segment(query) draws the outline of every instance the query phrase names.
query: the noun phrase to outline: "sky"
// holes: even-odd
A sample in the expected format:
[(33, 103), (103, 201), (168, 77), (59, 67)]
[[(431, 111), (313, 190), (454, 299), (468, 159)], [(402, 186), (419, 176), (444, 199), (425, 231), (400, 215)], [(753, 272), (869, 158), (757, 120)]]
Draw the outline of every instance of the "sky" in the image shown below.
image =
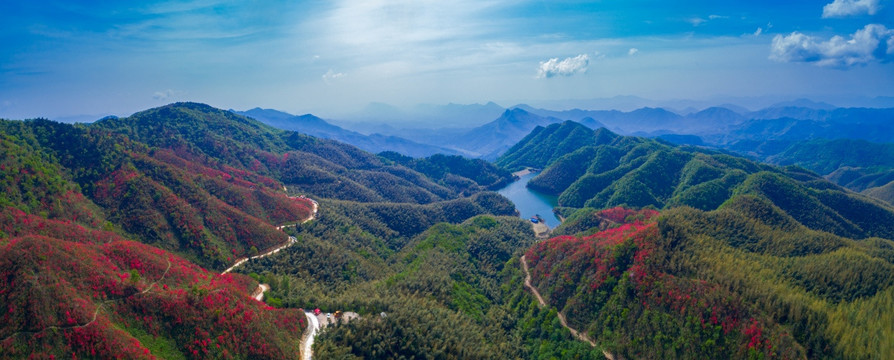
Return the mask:
[(297, 114), (312, 113), (327, 117), (357, 111), (373, 101), (395, 105), (497, 102), (503, 106), (573, 99), (590, 99), (632, 95), (652, 99), (718, 99), (769, 96), (815, 98), (833, 103), (840, 98), (894, 96), (894, 0), (746, 1), (651, 1), (629, 0), (579, 1), (472, 0), (354, 0), (306, 1), (254, 0), (122, 1), (118, 0), (66, 1), (33, 0), (0, 2), (0, 118), (19, 119), (39, 117), (126, 115), (176, 101), (195, 101), (226, 109), (273, 108)]

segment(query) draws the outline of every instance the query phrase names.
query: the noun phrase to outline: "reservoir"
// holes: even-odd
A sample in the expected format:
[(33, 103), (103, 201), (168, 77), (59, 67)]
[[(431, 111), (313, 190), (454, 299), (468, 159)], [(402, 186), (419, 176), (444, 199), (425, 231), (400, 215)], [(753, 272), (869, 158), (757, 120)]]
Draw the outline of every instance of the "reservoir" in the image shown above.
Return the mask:
[(553, 208), (557, 205), (557, 197), (541, 193), (530, 189), (526, 187), (527, 183), (538, 173), (530, 173), (520, 177), (520, 179), (497, 191), (514, 203), (522, 218), (529, 219), (536, 215), (540, 215), (551, 229), (559, 225), (560, 222), (553, 212)]

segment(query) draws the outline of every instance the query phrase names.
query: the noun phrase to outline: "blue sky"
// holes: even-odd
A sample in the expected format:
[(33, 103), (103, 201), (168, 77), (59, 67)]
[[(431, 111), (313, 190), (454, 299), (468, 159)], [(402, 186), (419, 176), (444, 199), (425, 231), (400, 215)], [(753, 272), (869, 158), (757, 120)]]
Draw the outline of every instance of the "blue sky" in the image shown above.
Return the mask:
[(111, 114), (122, 115), (176, 101), (198, 101), (224, 108), (247, 109), (255, 106), (330, 116), (359, 109), (372, 101), (398, 105), (497, 102), (502, 105), (632, 95), (655, 99), (716, 99), (766, 96), (807, 97), (834, 102), (836, 98), (894, 96), (894, 25), (891, 0), (759, 1), (541, 1), (507, 0), (233, 1), (211, 0), (177, 1), (34, 1), (3, 1), (0, 12), (0, 118), (21, 118)]

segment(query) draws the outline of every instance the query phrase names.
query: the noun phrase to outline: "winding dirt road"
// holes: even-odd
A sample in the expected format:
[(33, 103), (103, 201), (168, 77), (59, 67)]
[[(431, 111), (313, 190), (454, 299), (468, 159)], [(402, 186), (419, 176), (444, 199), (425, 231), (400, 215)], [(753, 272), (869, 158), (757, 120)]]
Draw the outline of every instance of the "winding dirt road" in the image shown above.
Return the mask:
[[(530, 290), (537, 299), (541, 307), (547, 307), (548, 305), (544, 300), (537, 289), (532, 284), (528, 265), (526, 261), (526, 257), (523, 255), (520, 259), (525, 275), (524, 286)], [(566, 318), (562, 313), (557, 311), (557, 315), (562, 326), (568, 329), (572, 335), (582, 341), (589, 343), (591, 346), (595, 347), (598, 345), (593, 341), (584, 333), (579, 332), (568, 325)], [(602, 351), (607, 360), (615, 360), (615, 357), (610, 353), (602, 349)]]
[[(90, 321), (83, 324), (78, 324), (66, 326), (49, 326), (36, 331), (18, 331), (9, 335), (0, 342), (4, 342), (13, 337), (25, 334), (38, 334), (48, 330), (62, 330), (87, 327), (95, 322), (102, 307), (107, 304), (113, 302), (120, 301), (136, 294), (144, 294), (152, 290), (156, 284), (164, 279), (168, 273), (172, 265), (169, 259), (168, 265), (166, 269), (159, 279), (151, 283), (142, 291), (135, 293), (123, 298), (107, 300), (100, 302), (97, 306)], [(221, 275), (228, 273), (240, 265), (250, 260), (265, 257), (276, 253), (289, 246), (293, 245), (297, 240), (294, 236), (288, 236), (288, 240), (284, 244), (274, 247), (266, 252), (252, 257), (239, 259), (236, 263), (221, 273)], [(312, 322), (316, 325), (310, 332), (308, 337), (309, 341), (302, 340), (302, 347), (308, 349), (303, 354), (304, 359), (310, 359), (310, 350), (313, 343), (313, 338), (316, 334), (319, 324), (315, 316), (309, 313), (308, 318), (313, 318)], [(258, 288), (253, 292), (251, 296), (259, 301), (262, 301), (264, 293), (270, 289), (269, 285), (265, 284), (259, 284)], [(313, 206), (311, 215), (306, 219), (300, 222), (302, 224), (306, 223), (316, 218), (319, 206), (318, 202), (302, 196), (303, 197), (292, 197), (310, 200)], [(286, 227), (297, 226), (299, 223), (293, 224), (276, 227), (279, 231)]]
[[(310, 360), (313, 342), (319, 328), (319, 323), (315, 315), (309, 312), (304, 312), (308, 321), (308, 327), (301, 341), (302, 359)], [(225, 274), (231, 271), (240, 265), (250, 260), (266, 257), (276, 253), (292, 245), (297, 242), (297, 238), (288, 235), (288, 239), (284, 244), (277, 246), (266, 252), (252, 257), (239, 259), (236, 263), (222, 273)], [(315, 219), (317, 215), (319, 207), (319, 203), (312, 199), (301, 196), (292, 198), (303, 198), (311, 201), (313, 206), (310, 217), (300, 222), (300, 224), (304, 224)], [(259, 284), (258, 288), (253, 292), (252, 297), (259, 301), (263, 301), (264, 293), (270, 289), (269, 284)], [(282, 230), (287, 227), (297, 226), (299, 223), (293, 224), (277, 226), (277, 230)]]
[(302, 351), (302, 360), (312, 360), (312, 348), (314, 341), (315, 337), (319, 331), (320, 327), (319, 321), (316, 315), (313, 314), (313, 312), (305, 311), (306, 318), (309, 320), (308, 326), (305, 334), (303, 338), (301, 347)]
[[(302, 356), (303, 359), (311, 359), (311, 351), (314, 340), (319, 328), (319, 323), (316, 317), (311, 313), (305, 312), (306, 316), (309, 321), (307, 330), (301, 340)], [(225, 274), (230, 272), (247, 261), (262, 258), (276, 253), (292, 245), (297, 242), (297, 238), (288, 235), (288, 240), (284, 243), (256, 256), (241, 258), (220, 274)], [(299, 197), (291, 197), (306, 199), (312, 202), (312, 213), (307, 219), (293, 224), (283, 225), (276, 227), (279, 231), (287, 227), (297, 226), (299, 224), (304, 224), (315, 219), (317, 215), (319, 207), (318, 201), (301, 196)], [(258, 301), (263, 301), (264, 293), (270, 289), (269, 284), (259, 284), (257, 289), (250, 295)]]
[(270, 289), (270, 286), (267, 284), (259, 284), (258, 288), (253, 292), (251, 296), (254, 298), (259, 301), (263, 301), (264, 293)]
[[(261, 258), (274, 254), (294, 244), (297, 240), (294, 236), (289, 236), (286, 242), (263, 253), (250, 257), (244, 257), (237, 260), (233, 265), (222, 272), (221, 274), (225, 274), (230, 272), (242, 264), (250, 260)], [(316, 217), (319, 205), (316, 201), (308, 198), (300, 197), (312, 201), (313, 206), (311, 215), (299, 224), (303, 224), (315, 219)], [(279, 226), (276, 229), (281, 230), (286, 227), (297, 226), (298, 222), (294, 224)], [(297, 196), (292, 198), (298, 198)]]

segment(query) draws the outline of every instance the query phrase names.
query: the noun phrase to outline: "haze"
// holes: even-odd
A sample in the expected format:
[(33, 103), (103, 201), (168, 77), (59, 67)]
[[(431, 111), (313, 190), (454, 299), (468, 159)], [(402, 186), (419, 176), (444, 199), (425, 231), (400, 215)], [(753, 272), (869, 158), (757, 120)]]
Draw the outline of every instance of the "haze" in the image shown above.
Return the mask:
[(326, 117), (356, 112), (373, 101), (408, 107), (413, 104), (480, 103), (495, 101), (504, 107), (519, 103), (588, 106), (585, 100), (630, 95), (657, 100), (690, 99), (727, 102), (771, 96), (777, 99), (809, 98), (842, 106), (871, 104), (871, 99), (894, 96), (894, 29), (890, 0), (854, 0), (778, 2), (774, 1), (725, 2), (565, 1), (339, 1), (325, 2), (196, 0), (187, 2), (157, 1), (146, 2), (92, 1), (85, 4), (49, 1), (13, 1), (0, 4), (0, 40), (0, 118), (14, 118), (122, 115), (177, 101), (197, 101), (228, 109), (273, 108), (297, 114), (310, 112)]

